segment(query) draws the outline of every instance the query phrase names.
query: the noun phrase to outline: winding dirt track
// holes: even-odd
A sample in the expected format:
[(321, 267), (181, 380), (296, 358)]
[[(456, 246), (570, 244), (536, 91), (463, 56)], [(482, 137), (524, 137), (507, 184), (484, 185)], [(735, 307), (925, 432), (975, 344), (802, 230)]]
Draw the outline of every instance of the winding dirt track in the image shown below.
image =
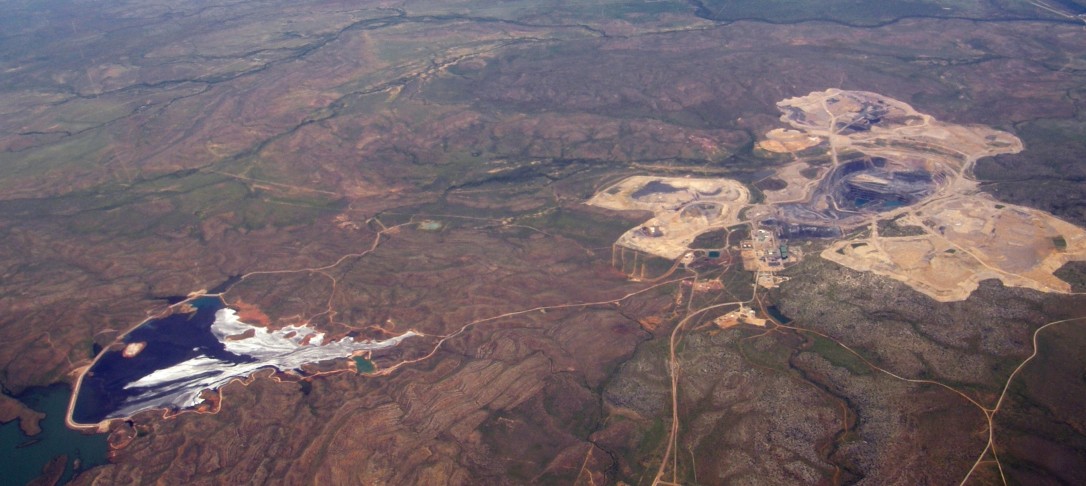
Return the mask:
[(1049, 322), (1034, 331), (1032, 339), (1033, 350), (1030, 356), (1024, 359), (1008, 377), (1002, 388), (1002, 392), (994, 406), (988, 407), (956, 388), (936, 380), (906, 378), (873, 363), (847, 345), (833, 337), (817, 331), (796, 326), (782, 324), (770, 317), (776, 327), (790, 329), (800, 333), (810, 333), (830, 340), (859, 359), (872, 369), (899, 380), (916, 384), (928, 384), (938, 386), (948, 390), (958, 395), (979, 409), (986, 417), (988, 433), (988, 439), (986, 445), (972, 466), (960, 482), (960, 486), (964, 486), (980, 464), (987, 462), (984, 458), (991, 452), (993, 457), (989, 462), (994, 462), (999, 470), (1002, 482), (1005, 486), (1009, 484), (1004, 474), (1002, 466), (997, 454), (994, 433), (994, 416), (1000, 409), (1014, 379), (1023, 368), (1038, 355), (1038, 335), (1047, 328), (1055, 325), (1078, 321), (1086, 321), (1086, 316)]
[[(613, 299), (589, 302), (578, 302), (534, 307), (479, 319), (466, 323), (454, 332), (441, 336), (430, 352), (419, 358), (402, 361), (369, 375), (386, 376), (402, 368), (428, 359), (434, 356), (445, 342), (467, 332), (476, 325), (534, 312), (562, 309), (595, 307), (617, 305), (624, 301), (657, 288), (678, 283), (693, 277), (686, 277), (664, 280), (675, 271), (676, 265), (668, 272), (652, 281), (646, 286)], [(336, 279), (325, 272), (338, 266), (351, 259), (362, 258), (376, 251), (387, 233), (393, 232), (402, 227), (414, 224), (414, 219), (394, 226), (386, 226), (375, 217), (366, 222), (381, 227), (376, 234), (370, 247), (363, 251), (344, 255), (333, 262), (322, 266), (293, 269), (253, 271), (240, 276), (238, 283), (256, 275), (283, 274), (306, 272), (319, 273), (331, 279), (333, 283), (327, 309), (315, 316), (310, 316), (309, 320), (324, 315), (334, 316), (333, 299), (336, 289)], [(169, 314), (174, 309), (196, 298), (205, 297), (217, 297), (221, 299), (228, 289), (219, 294), (194, 293), (187, 299), (147, 318), (118, 335), (113, 344), (104, 347), (91, 363), (79, 371), (69, 402), (65, 418), (66, 425), (72, 429), (100, 431), (114, 419), (109, 419), (97, 424), (84, 424), (75, 422), (72, 417), (76, 400), (84, 377), (99, 359), (131, 332), (149, 321)], [(216, 407), (210, 411), (184, 410), (177, 412), (164, 411), (164, 417), (168, 418), (185, 413), (217, 413), (221, 408), (223, 399), (220, 391)], [(547, 235), (551, 234), (529, 226), (482, 218), (474, 218), (505, 226), (512, 226), (532, 229)], [(335, 370), (311, 375), (306, 378), (343, 372), (347, 370)], [(247, 385), (255, 375), (234, 380)], [(420, 335), (426, 335), (416, 331)]]
[[(724, 303), (710, 305), (693, 311), (688, 310), (687, 314), (676, 326), (670, 335), (669, 344), (669, 359), (668, 366), (671, 383), (672, 413), (672, 420), (667, 445), (658, 470), (653, 482), (653, 486), (673, 484), (677, 484), (677, 444), (679, 428), (678, 395), (678, 386), (680, 366), (677, 357), (676, 350), (679, 334), (690, 320), (708, 311), (719, 308), (751, 303), (755, 300), (757, 287), (755, 285), (755, 295), (749, 300)], [(669, 460), (671, 460), (671, 482), (664, 480)], [(693, 296), (693, 292), (691, 292), (691, 302)]]

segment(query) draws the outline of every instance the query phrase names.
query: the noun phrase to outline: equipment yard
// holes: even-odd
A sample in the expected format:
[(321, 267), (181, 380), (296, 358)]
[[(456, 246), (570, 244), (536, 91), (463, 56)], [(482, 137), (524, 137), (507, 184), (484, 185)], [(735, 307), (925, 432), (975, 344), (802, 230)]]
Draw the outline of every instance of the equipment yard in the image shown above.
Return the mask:
[(740, 241), (740, 252), (743, 262), (743, 268), (749, 271), (766, 272), (780, 271), (784, 265), (799, 261), (802, 255), (800, 249), (793, 247), (789, 247), (785, 241), (778, 238), (775, 232), (764, 229), (758, 229), (751, 240)]

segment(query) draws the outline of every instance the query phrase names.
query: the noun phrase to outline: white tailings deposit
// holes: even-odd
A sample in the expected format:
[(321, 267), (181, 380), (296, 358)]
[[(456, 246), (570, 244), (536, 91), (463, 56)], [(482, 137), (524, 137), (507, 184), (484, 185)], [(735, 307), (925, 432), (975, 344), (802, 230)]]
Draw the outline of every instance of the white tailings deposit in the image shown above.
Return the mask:
[(383, 341), (356, 341), (350, 336), (324, 344), (325, 334), (305, 326), (290, 326), (276, 330), (250, 325), (240, 320), (233, 309), (223, 308), (216, 312), (211, 332), (229, 353), (237, 354), (242, 359), (231, 361), (201, 355), (151, 373), (124, 386), (124, 390), (136, 393), (127, 399), (121, 408), (111, 413), (110, 417), (125, 417), (144, 410), (159, 408), (185, 408), (197, 405), (201, 402), (200, 393), (205, 390), (218, 388), (234, 379), (246, 378), (261, 368), (273, 368), (283, 371), (299, 370), (304, 364), (349, 357), (356, 352), (394, 347), (407, 338), (419, 335), (411, 331)]

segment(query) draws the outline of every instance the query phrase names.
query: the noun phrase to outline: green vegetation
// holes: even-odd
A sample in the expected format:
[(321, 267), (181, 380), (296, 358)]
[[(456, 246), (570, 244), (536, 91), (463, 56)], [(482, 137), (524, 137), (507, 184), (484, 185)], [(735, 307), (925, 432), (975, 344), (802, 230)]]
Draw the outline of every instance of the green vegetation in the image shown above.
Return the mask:
[(741, 355), (752, 364), (784, 372), (789, 372), (789, 362), (792, 352), (791, 346), (771, 336), (767, 336), (755, 339), (742, 339), (737, 341), (737, 347)]
[[(565, 2), (557, 0), (427, 1), (393, 9), (335, 8), (321, 17), (319, 5), (287, 11), (251, 3), (229, 8), (181, 5), (160, 20), (156, 10), (94, 3), (63, 2), (63, 17), (46, 16), (54, 1), (13, 8), (9, 79), (3, 111), (11, 126), (4, 140), (0, 233), (8, 237), (6, 295), (17, 297), (8, 335), (4, 386), (63, 378), (105, 331), (162, 304), (148, 300), (253, 270), (313, 267), (368, 247), (372, 234), (329, 231), (328, 221), (352, 198), (352, 223), (378, 212), (384, 225), (413, 222), (371, 257), (347, 259), (326, 274), (308, 272), (256, 275), (235, 287), (274, 320), (328, 308), (340, 323), (415, 325), (430, 336), (447, 335), (462, 323), (518, 309), (615, 297), (648, 286), (625, 281), (609, 267), (612, 242), (644, 217), (581, 206), (603, 182), (634, 173), (729, 177), (772, 190), (783, 182), (763, 176), (792, 154), (764, 154), (753, 148), (754, 132), (779, 125), (774, 101), (835, 85), (911, 96), (944, 120), (999, 125), (1026, 137), (1025, 155), (986, 162), (1001, 176), (981, 181), (1005, 200), (1043, 202), (1082, 220), (1083, 167), (1081, 22), (969, 22), (1015, 14), (1056, 18), (1026, 1), (696, 0)], [(462, 482), (571, 483), (591, 472), (609, 482), (650, 483), (669, 429), (668, 333), (688, 309), (672, 283), (609, 305), (526, 314), (474, 328), (389, 380), (318, 378), (274, 405), (249, 415), (227, 403), (223, 414), (200, 416), (201, 429), (141, 424), (154, 432), (82, 481), (105, 483), (128, 477), (189, 477), (191, 466), (168, 453), (180, 443), (213, 457), (243, 434), (257, 453), (208, 470), (209, 482), (291, 462), (290, 450), (321, 442), (310, 463), (335, 478), (364, 467), (376, 482), (411, 483), (452, 471)], [(843, 413), (863, 418), (841, 441), (865, 441), (836, 451), (826, 443), (839, 426), (838, 402), (800, 380), (829, 390), (824, 371), (870, 375), (874, 370), (834, 338), (882, 366), (912, 369), (913, 353), (933, 375), (994, 383), (1028, 351), (1028, 326), (1077, 311), (1075, 299), (986, 285), (966, 302), (941, 305), (891, 279), (849, 270), (818, 257), (819, 239), (774, 295), (790, 316), (833, 339), (783, 328), (719, 330), (709, 322), (726, 308), (704, 311), (682, 332), (677, 473), (682, 483), (817, 482), (815, 471), (841, 465), (832, 481), (885, 480), (869, 467), (872, 450), (907, 435), (926, 450), (893, 450), (900, 483), (941, 483), (959, 479), (962, 468), (938, 447), (977, 437), (930, 425), (925, 413), (967, 424), (962, 401), (944, 392), (910, 410), (913, 387), (870, 379), (838, 380), (830, 392), (847, 402)], [(336, 456), (315, 426), (388, 400), (357, 401), (374, 393), (412, 402), (413, 413), (392, 421), (378, 441), (366, 427), (338, 427), (343, 441), (380, 449)], [(1043, 355), (1023, 371), (1021, 392), (1064, 398), (1083, 373), (1046, 344)], [(691, 309), (752, 297), (751, 274), (734, 261), (726, 274), (721, 266), (699, 268), (699, 280), (721, 279), (726, 291), (691, 294)], [(700, 235), (693, 246), (738, 245), (748, 226)], [(418, 415), (438, 426), (470, 422), (478, 425), (414, 441)], [(473, 399), (502, 382), (489, 373), (524, 373), (493, 403)], [(887, 237), (921, 234), (923, 229), (884, 220), (878, 232)], [(413, 341), (407, 349), (380, 354), (382, 362), (420, 356), (427, 344)], [(662, 274), (673, 262), (640, 254), (648, 278)], [(1068, 265), (1057, 275), (1086, 286), (1086, 265)], [(429, 389), (458, 392), (448, 404), (418, 398)], [(270, 423), (301, 423), (293, 433), (259, 434)], [(1061, 421), (1079, 416), (1042, 403), (1035, 409)], [(800, 153), (829, 164), (826, 143)], [(600, 443), (607, 455), (582, 453), (585, 439)], [(357, 373), (374, 373), (374, 362), (355, 356)], [(74, 332), (66, 322), (79, 312), (90, 314)], [(124, 13), (121, 36), (110, 29), (117, 11)], [(843, 27), (906, 19), (877, 29)], [(1065, 127), (1041, 120), (1045, 117), (1072, 117)], [(841, 158), (852, 161), (863, 154), (841, 147)], [(39, 53), (26, 33), (48, 40)], [(259, 383), (245, 395), (266, 395)], [(108, 309), (99, 303), (123, 295)]]
[(21, 208), (16, 204), (9, 208), (17, 214), (24, 208), (26, 217), (39, 218), (53, 216), (57, 213), (75, 213), (67, 218), (67, 228), (77, 234), (102, 234), (135, 238), (158, 234), (198, 234), (200, 222), (216, 217), (245, 229), (256, 229), (272, 226), (280, 227), (307, 223), (324, 214), (341, 211), (345, 203), (339, 199), (319, 193), (291, 192), (256, 189), (239, 180), (221, 175), (192, 170), (145, 180), (129, 185), (110, 184), (51, 200), (47, 203)]
[(878, 232), (880, 237), (898, 237), (921, 236), (927, 233), (921, 226), (907, 225), (903, 224), (900, 217), (893, 220), (880, 220), (878, 223)]
[(282, 227), (296, 225), (311, 222), (322, 214), (327, 214), (339, 212), (346, 206), (344, 201), (323, 201), (312, 199), (277, 197), (272, 197), (259, 197), (247, 199), (238, 213), (242, 220), (241, 225), (248, 229), (258, 229), (268, 226)]
[(870, 238), (871, 235), (869, 226), (865, 225), (864, 226), (857, 228), (850, 232), (842, 236), (842, 239), (865, 239)]
[(673, 262), (666, 259), (645, 254), (642, 254), (643, 261), (642, 262), (645, 266), (646, 278), (654, 278), (665, 273), (673, 267)]
[(1077, 261), (1073, 262), (1069, 262), (1053, 273), (1056, 277), (1070, 284), (1074, 292), (1086, 292), (1086, 262)]
[(775, 191), (782, 190), (789, 185), (783, 180), (779, 178), (775, 177), (770, 177), (761, 181), (756, 184), (761, 190), (766, 191)]
[(765, 196), (764, 192), (756, 186), (748, 184), (747, 187), (749, 191), (750, 195), (750, 204), (757, 204), (761, 203), (765, 201)]
[(664, 438), (667, 431), (661, 418), (658, 417), (653, 419), (652, 423), (648, 429), (643, 433), (637, 448), (639, 455), (644, 455), (649, 453), (658, 448)]
[(542, 230), (577, 240), (590, 247), (603, 247), (610, 246), (618, 237), (629, 229), (631, 225), (630, 221), (614, 218), (609, 218), (589, 212), (561, 208), (518, 221), (519, 224), (529, 225)]
[[(427, 218), (439, 220), (448, 227), (454, 227), (469, 222), (473, 225), (490, 224), (485, 220), (492, 220), (496, 221), (514, 217), (516, 213), (500, 208), (481, 208), (463, 205), (440, 200), (431, 203), (397, 208), (386, 213), (379, 213), (381, 220), (387, 224), (408, 222), (413, 216), (416, 221)], [(453, 216), (450, 218), (442, 218), (442, 216)]]
[(741, 224), (727, 228), (730, 233), (730, 241), (732, 245), (738, 246), (739, 241), (746, 239), (750, 239), (750, 226), (746, 224)]
[(695, 240), (690, 244), (690, 248), (722, 248), (724, 245), (726, 236), (729, 230), (721, 229), (704, 233), (695, 238)]
[(1067, 246), (1067, 242), (1063, 235), (1052, 238), (1052, 242), (1057, 250), (1066, 250)]
[(845, 368), (851, 373), (857, 375), (866, 375), (872, 372), (871, 368), (860, 358), (834, 341), (813, 333), (802, 333), (809, 339), (809, 351), (818, 354), (835, 366)]

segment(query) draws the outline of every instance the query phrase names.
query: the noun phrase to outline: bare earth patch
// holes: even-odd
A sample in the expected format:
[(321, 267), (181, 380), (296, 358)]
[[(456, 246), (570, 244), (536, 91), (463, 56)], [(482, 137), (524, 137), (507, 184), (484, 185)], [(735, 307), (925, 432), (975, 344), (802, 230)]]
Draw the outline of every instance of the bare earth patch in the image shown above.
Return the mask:
[(652, 212), (655, 216), (638, 227), (631, 229), (621, 236), (616, 244), (665, 258), (674, 259), (681, 257), (698, 235), (716, 229), (724, 228), (738, 223), (738, 211), (749, 202), (749, 192), (742, 184), (729, 179), (668, 178), (645, 176), (635, 176), (626, 179), (596, 194), (587, 204), (614, 210), (643, 210)]
[[(832, 243), (822, 254), (824, 258), (858, 271), (868, 271), (897, 280), (941, 302), (965, 300), (983, 280), (997, 278), (1005, 284), (1048, 292), (1071, 292), (1071, 286), (1053, 273), (1069, 261), (1086, 259), (1086, 231), (1042, 211), (998, 203), (980, 191), (971, 169), (979, 158), (1022, 151), (1022, 142), (1012, 134), (977, 125), (943, 123), (903, 102), (869, 92), (832, 89), (780, 101), (781, 119), (796, 130), (771, 129), (757, 147), (772, 152), (791, 153), (795, 161), (778, 169), (774, 177), (785, 186), (764, 191), (764, 203), (750, 206), (743, 221), (737, 217), (750, 195), (740, 183), (726, 179), (631, 177), (596, 194), (587, 204), (611, 209), (651, 211), (655, 217), (622, 235), (615, 244), (673, 260), (682, 256), (698, 233), (743, 223), (787, 241), (790, 229), (841, 234), (867, 226), (871, 228), (865, 237)], [(920, 236), (881, 237), (877, 222), (893, 220), (924, 229)], [(773, 270), (752, 260), (745, 267), (757, 269), (772, 282)], [(807, 151), (808, 156), (796, 153), (825, 143), (827, 151)], [(767, 265), (774, 254), (762, 252)]]
[(825, 258), (858, 271), (869, 271), (901, 281), (938, 301), (946, 302), (964, 300), (977, 288), (980, 281), (993, 278), (1001, 280), (1005, 285), (1029, 288), (1045, 292), (1069, 293), (1071, 285), (1056, 277), (1053, 273), (1069, 261), (1086, 259), (1086, 231), (1041, 211), (1017, 206), (998, 204), (982, 196), (954, 198), (933, 203), (909, 216), (923, 215), (922, 225), (928, 231), (924, 236), (890, 238), (879, 237), (876, 232), (870, 238), (837, 242), (821, 254)]

